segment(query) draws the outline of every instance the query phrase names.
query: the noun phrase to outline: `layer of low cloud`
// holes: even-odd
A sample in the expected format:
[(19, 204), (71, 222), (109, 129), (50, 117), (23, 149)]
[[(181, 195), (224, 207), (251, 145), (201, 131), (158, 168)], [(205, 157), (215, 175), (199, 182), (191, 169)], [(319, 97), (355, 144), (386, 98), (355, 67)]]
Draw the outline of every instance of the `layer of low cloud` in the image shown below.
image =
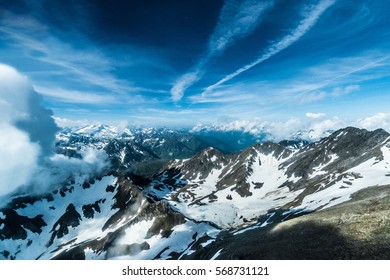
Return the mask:
[(260, 135), (268, 135), (266, 140), (275, 141), (279, 141), (289, 139), (294, 139), (298, 138), (308, 140), (315, 141), (327, 136), (331, 132), (346, 126), (346, 122), (336, 117), (328, 118), (323, 118), (326, 116), (322, 114), (309, 114), (312, 116), (321, 116), (321, 118), (311, 118), (305, 119), (295, 118), (291, 118), (285, 121), (279, 121), (275, 122), (256, 119), (251, 121), (245, 120), (234, 120), (226, 122), (222, 122), (207, 125), (199, 124), (192, 129), (195, 132), (203, 130), (230, 131), (238, 131), (251, 134), (256, 137)]
[(77, 127), (89, 125), (94, 124), (96, 124), (97, 123), (86, 119), (82, 120), (75, 120), (64, 118), (57, 117), (53, 117), (54, 120), (58, 127), (62, 128)]
[(210, 124), (206, 124), (198, 123), (191, 131), (198, 132), (203, 130), (210, 131), (237, 131), (251, 134), (256, 137), (264, 134), (268, 135), (268, 140), (275, 141), (298, 138), (313, 141), (315, 141), (327, 136), (334, 131), (349, 126), (351, 126), (372, 131), (378, 129), (384, 129), (390, 133), (390, 114), (382, 112), (369, 116), (352, 121), (343, 119), (336, 116), (329, 117), (324, 113), (315, 113), (309, 112), (305, 114), (305, 118), (290, 118), (285, 121), (275, 121), (275, 122), (258, 119), (250, 120), (230, 120), (222, 121)]
[(43, 107), (42, 102), (42, 97), (34, 91), (29, 81), (25, 76), (21, 75), (14, 69), (4, 64), (0, 64), (0, 122), (8, 124), (26, 133), (31, 141), (35, 143), (38, 143), (41, 149), (42, 156), (46, 156), (51, 153), (55, 137), (55, 133), (59, 130), (52, 118), (52, 111)]

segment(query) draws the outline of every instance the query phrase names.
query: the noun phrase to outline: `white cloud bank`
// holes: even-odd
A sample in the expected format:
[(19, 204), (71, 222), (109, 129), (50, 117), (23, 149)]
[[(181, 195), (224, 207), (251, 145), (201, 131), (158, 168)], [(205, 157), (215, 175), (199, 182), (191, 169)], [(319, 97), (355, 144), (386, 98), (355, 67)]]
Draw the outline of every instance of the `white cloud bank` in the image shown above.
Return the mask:
[(325, 118), (325, 114), (312, 114), (309, 116), (322, 117), (320, 118), (309, 118), (304, 120), (297, 118), (291, 118), (286, 121), (281, 121), (275, 122), (256, 119), (252, 121), (244, 120), (237, 120), (209, 125), (198, 124), (191, 130), (195, 132), (203, 130), (230, 131), (238, 131), (251, 134), (256, 137), (262, 134), (268, 135), (266, 140), (274, 141), (278, 141), (297, 138), (314, 141), (318, 140), (329, 135), (330, 132), (347, 126), (345, 122), (337, 117)]
[(26, 133), (14, 127), (1, 122), (0, 127), (0, 179), (0, 196), (4, 195), (15, 190), (18, 187), (28, 182), (33, 172), (38, 165), (38, 160), (40, 153), (40, 148), (38, 144), (32, 143)]
[(30, 186), (28, 186), (28, 192), (42, 193), (48, 190), (52, 190), (52, 188), (71, 181), (76, 180), (83, 182), (103, 172), (108, 166), (108, 157), (104, 150), (96, 150), (91, 148), (81, 152), (82, 159), (74, 158), (70, 158), (60, 154), (56, 154), (51, 157), (41, 166), (35, 168), (33, 175), (30, 179)]
[(87, 177), (101, 171), (107, 166), (105, 153), (96, 151), (86, 151), (81, 159), (72, 159), (59, 155), (53, 155), (55, 135), (58, 130), (50, 110), (43, 107), (41, 96), (35, 92), (28, 78), (20, 74), (14, 68), (0, 63), (0, 190), (0, 197), (14, 192), (22, 186), (24, 191), (31, 192), (44, 191), (56, 184), (60, 184), (71, 177), (77, 176)]
[[(6, 65), (0, 64), (0, 179), (0, 196), (13, 191), (19, 186), (27, 183), (38, 164), (39, 161), (44, 152), (48, 150), (47, 142), (33, 131), (34, 127), (27, 127), (31, 124), (36, 124), (38, 120), (43, 120), (43, 124), (48, 121), (46, 113), (50, 116), (50, 111), (45, 110), (39, 103), (37, 96), (33, 91), (31, 85), (26, 77), (22, 76), (14, 69)], [(40, 131), (45, 128), (37, 126), (35, 130)], [(32, 108), (35, 104), (36, 108)]]
[(315, 113), (309, 112), (305, 114), (305, 118), (291, 118), (285, 121), (267, 121), (259, 119), (255, 119), (250, 121), (246, 120), (232, 120), (217, 122), (213, 124), (198, 124), (191, 130), (194, 132), (205, 131), (237, 131), (251, 134), (256, 137), (264, 134), (268, 135), (267, 140), (274, 141), (278, 141), (298, 138), (312, 141), (316, 141), (339, 129), (351, 126), (372, 131), (378, 129), (383, 129), (390, 133), (390, 114), (381, 112), (374, 115), (354, 120), (346, 120), (336, 116), (329, 117), (324, 113)]

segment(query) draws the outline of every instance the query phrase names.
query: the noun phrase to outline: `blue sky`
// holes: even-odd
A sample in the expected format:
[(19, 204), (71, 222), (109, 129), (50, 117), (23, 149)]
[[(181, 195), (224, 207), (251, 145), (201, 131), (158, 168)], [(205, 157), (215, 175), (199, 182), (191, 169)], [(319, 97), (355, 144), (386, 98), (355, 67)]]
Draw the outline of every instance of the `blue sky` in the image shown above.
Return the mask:
[(263, 0), (221, 1), (217, 0), (175, 1), (132, 1), (118, 0), (108, 1), (22, 0), (8, 1), (0, 0), (0, 63), (10, 65), (29, 78), (37, 92), (43, 95), (44, 105), (53, 110), (55, 117), (69, 123), (81, 120), (116, 124), (124, 121), (132, 125), (177, 126), (191, 127), (199, 123), (243, 121), (268, 122), (283, 124), (302, 119), (318, 120), (345, 125), (368, 122), (372, 127), (390, 124), (390, 38), (389, 1), (335, 0)]

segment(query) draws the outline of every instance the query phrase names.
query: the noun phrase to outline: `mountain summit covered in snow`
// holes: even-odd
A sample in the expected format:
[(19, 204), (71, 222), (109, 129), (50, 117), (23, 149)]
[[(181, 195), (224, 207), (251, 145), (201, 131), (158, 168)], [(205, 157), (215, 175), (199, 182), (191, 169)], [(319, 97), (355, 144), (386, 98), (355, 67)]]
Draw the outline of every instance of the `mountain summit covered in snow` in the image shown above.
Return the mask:
[(239, 151), (226, 153), (195, 135), (188, 132), (165, 129), (139, 129), (118, 131), (104, 126), (76, 129), (63, 129), (57, 136), (56, 152), (78, 159), (86, 148), (104, 151), (111, 166), (90, 177), (72, 174), (65, 180), (53, 183), (49, 190), (40, 193), (22, 192), (9, 194), (0, 210), (0, 258), (5, 259), (259, 259), (311, 259), (388, 258), (390, 205), (390, 134), (381, 129), (370, 131), (349, 127), (336, 131), (318, 141), (310, 142), (297, 139), (288, 141), (255, 143)]

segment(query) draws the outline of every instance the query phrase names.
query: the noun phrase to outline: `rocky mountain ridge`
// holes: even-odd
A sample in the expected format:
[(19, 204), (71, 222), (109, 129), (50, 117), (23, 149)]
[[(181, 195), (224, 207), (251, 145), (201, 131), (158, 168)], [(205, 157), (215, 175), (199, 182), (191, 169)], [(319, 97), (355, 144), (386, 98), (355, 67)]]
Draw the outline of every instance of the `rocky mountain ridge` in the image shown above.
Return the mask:
[[(389, 174), (385, 172), (381, 174), (379, 170), (386, 171), (389, 167), (389, 149), (390, 135), (382, 130), (370, 132), (352, 128), (347, 128), (335, 132), (330, 136), (296, 151), (285, 148), (279, 144), (271, 143), (256, 144), (239, 153), (229, 155), (225, 155), (211, 148), (205, 150), (190, 160), (178, 160), (170, 164), (169, 169), (154, 177), (156, 183), (149, 193), (158, 197), (162, 197), (188, 215), (211, 221), (222, 227), (238, 226), (250, 221), (255, 221), (260, 214), (266, 214), (268, 210), (281, 207), (289, 210), (309, 212), (340, 203), (348, 198), (350, 194), (369, 185), (379, 185), (386, 184)], [(254, 212), (248, 205), (261, 201)], [(331, 195), (325, 195), (331, 190)], [(226, 213), (231, 213), (228, 218)]]

